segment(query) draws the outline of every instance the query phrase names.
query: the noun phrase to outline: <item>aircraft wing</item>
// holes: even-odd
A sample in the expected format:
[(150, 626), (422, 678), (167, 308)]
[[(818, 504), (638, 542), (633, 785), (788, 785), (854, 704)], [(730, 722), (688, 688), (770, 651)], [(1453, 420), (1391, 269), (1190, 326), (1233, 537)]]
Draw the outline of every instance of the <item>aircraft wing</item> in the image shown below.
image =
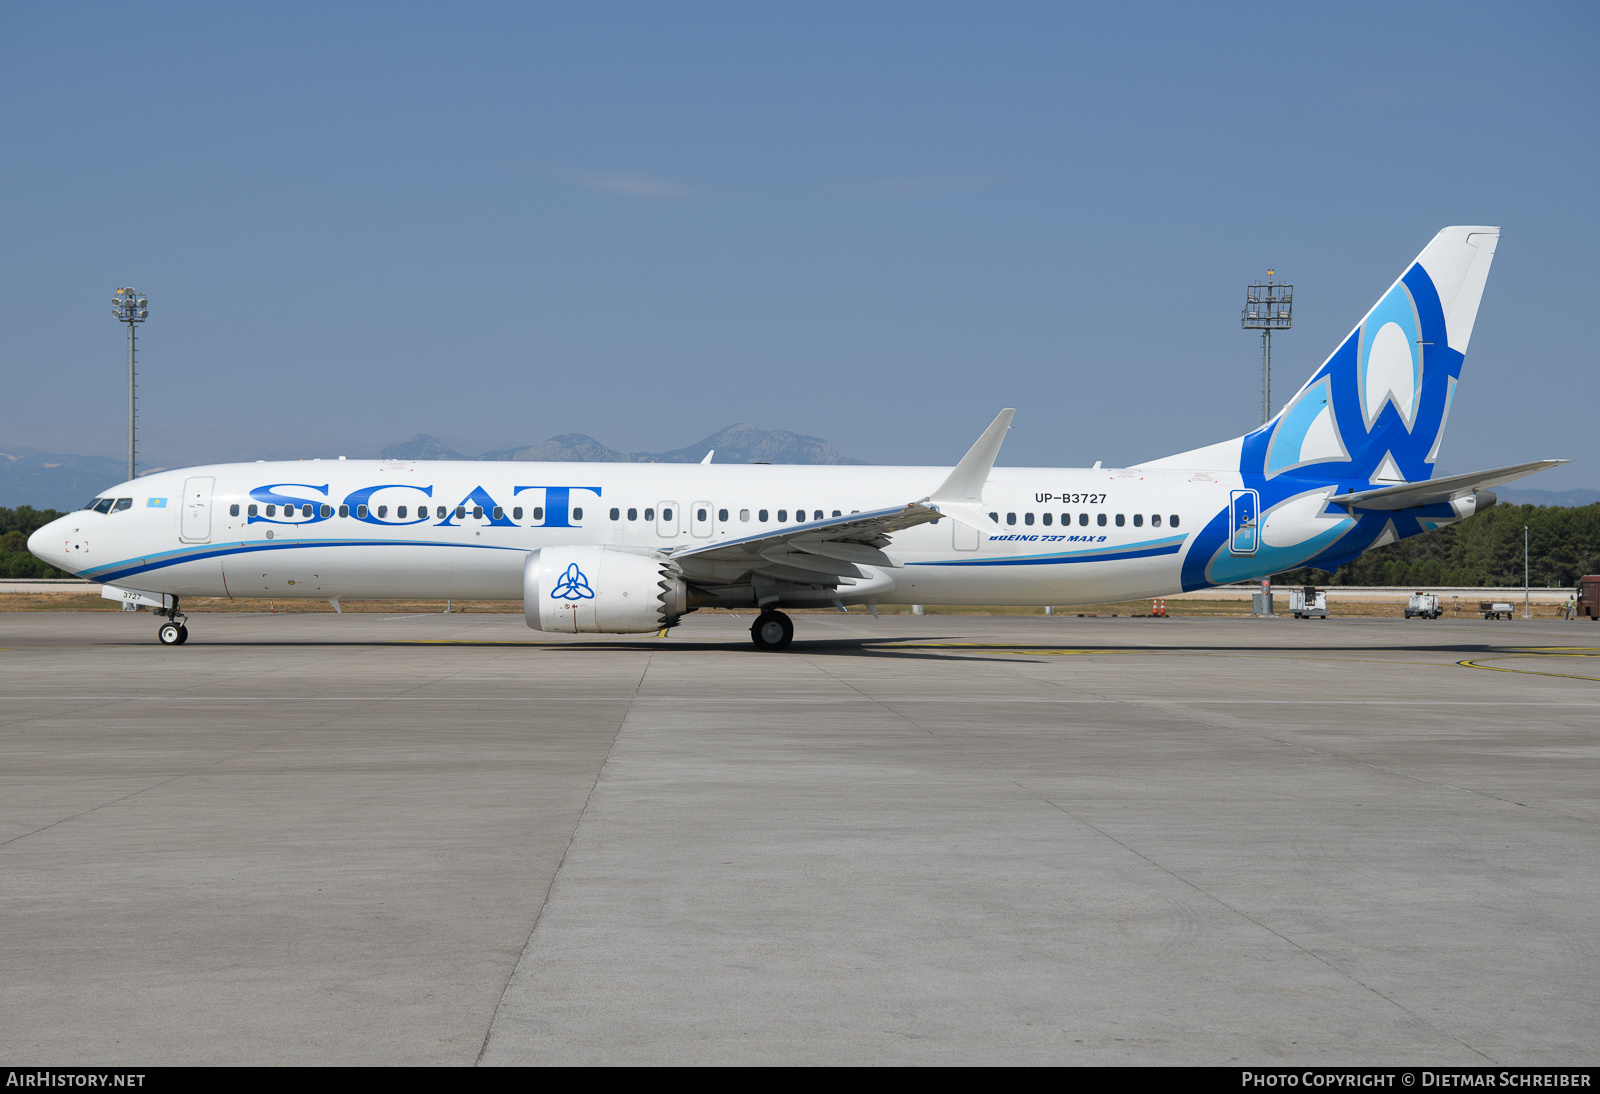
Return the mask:
[(883, 551), (894, 532), (940, 519), (940, 511), (915, 501), (904, 506), (852, 514), (789, 526), (755, 535), (665, 551), (683, 569), (686, 576), (720, 583), (738, 580), (741, 575), (754, 575), (772, 580), (831, 586), (850, 584), (869, 575), (861, 566), (897, 568), (903, 565)]
[(741, 538), (665, 551), (690, 580), (710, 586), (750, 583), (757, 586), (758, 602), (765, 603), (761, 586), (773, 587), (779, 582), (834, 588), (878, 577), (862, 567), (899, 568), (902, 564), (884, 552), (895, 532), (947, 517), (984, 528), (991, 522), (982, 510), (981, 495), (1015, 411), (1007, 408), (1000, 413), (932, 495), (905, 505), (794, 525)]
[(1418, 482), (1351, 492), (1333, 496), (1329, 504), (1372, 510), (1392, 511), (1459, 499), (1475, 492), (1564, 464), (1568, 460), (1542, 460), (1530, 463)]

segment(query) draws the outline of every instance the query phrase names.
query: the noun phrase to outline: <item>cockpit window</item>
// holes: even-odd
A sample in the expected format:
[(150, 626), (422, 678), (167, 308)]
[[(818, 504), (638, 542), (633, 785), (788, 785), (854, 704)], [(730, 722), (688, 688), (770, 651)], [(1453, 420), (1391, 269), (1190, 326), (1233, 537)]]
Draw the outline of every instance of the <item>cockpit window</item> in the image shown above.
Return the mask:
[(99, 498), (94, 500), (87, 508), (91, 508), (95, 512), (104, 514), (110, 512), (115, 501), (113, 498)]
[(113, 511), (118, 512), (131, 508), (133, 499), (129, 498), (120, 498), (116, 500)]

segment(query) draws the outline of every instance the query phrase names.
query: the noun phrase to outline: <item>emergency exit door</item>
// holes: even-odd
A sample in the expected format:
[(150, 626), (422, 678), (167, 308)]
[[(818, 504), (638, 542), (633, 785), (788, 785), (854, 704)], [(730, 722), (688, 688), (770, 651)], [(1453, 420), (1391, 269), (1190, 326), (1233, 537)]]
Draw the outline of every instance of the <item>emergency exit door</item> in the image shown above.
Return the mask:
[(204, 542), (209, 540), (211, 532), (211, 505), (214, 486), (214, 476), (195, 476), (185, 480), (181, 520), (181, 539), (185, 542)]

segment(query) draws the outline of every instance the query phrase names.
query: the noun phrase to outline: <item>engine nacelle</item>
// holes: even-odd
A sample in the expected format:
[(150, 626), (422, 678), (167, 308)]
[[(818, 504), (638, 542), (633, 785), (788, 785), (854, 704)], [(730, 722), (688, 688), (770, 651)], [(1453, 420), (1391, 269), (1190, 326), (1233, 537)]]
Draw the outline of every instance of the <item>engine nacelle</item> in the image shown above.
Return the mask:
[(687, 590), (675, 567), (665, 557), (632, 553), (602, 546), (571, 546), (531, 551), (524, 564), (524, 606), (527, 625), (536, 630), (576, 633), (651, 633), (675, 624), (685, 609)]

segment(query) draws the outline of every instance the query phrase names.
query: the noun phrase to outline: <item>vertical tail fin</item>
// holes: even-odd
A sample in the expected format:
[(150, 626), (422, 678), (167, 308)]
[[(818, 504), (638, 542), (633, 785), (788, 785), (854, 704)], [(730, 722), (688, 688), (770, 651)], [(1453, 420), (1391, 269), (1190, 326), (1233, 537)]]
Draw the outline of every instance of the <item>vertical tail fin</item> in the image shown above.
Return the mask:
[(1500, 232), (1497, 227), (1455, 226), (1442, 229), (1270, 423), (1240, 439), (1142, 465), (1229, 470), (1270, 480), (1284, 474), (1299, 478), (1387, 483), (1430, 479)]
[(1442, 230), (1275, 418), (1244, 441), (1240, 470), (1273, 478), (1281, 474), (1389, 483), (1430, 479), (1499, 236), (1499, 228), (1458, 226)]

